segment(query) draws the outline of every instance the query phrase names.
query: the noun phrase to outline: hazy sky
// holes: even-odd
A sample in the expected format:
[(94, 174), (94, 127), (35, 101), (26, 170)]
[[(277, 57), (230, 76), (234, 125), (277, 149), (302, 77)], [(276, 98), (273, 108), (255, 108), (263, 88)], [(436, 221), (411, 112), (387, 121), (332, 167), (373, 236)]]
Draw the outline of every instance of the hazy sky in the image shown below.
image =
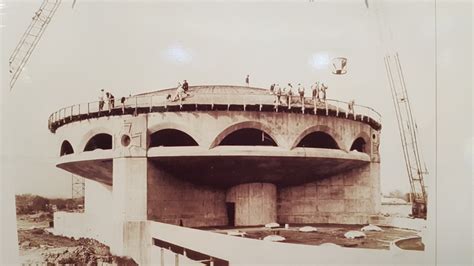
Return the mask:
[[(75, 8), (71, 10), (71, 1), (64, 0), (12, 92), (8, 88), (8, 59), (39, 5), (37, 1), (7, 1), (3, 7), (1, 34), (2, 70), (1, 154), (2, 174), (15, 180), (17, 193), (34, 193), (50, 196), (71, 196), (70, 174), (54, 167), (58, 153), (55, 136), (47, 128), (48, 115), (62, 107), (96, 100), (100, 87), (109, 90), (117, 97), (175, 86), (178, 80), (188, 79), (190, 85), (213, 84), (242, 85), (246, 74), (250, 74), (252, 85), (266, 88), (272, 83), (301, 82), (307, 86), (317, 80), (323, 81), (329, 86), (328, 97), (346, 101), (353, 99), (359, 104), (371, 106), (383, 115), (381, 154), (381, 170), (382, 192), (397, 189), (408, 191), (409, 186), (404, 164), (393, 105), (383, 63), (383, 55), (388, 46), (399, 52), (413, 109), (421, 136), (422, 149), (428, 169), (433, 174), (435, 143), (434, 6), (432, 1), (383, 2), (376, 5), (369, 1), (370, 9), (366, 8), (363, 0), (345, 1), (322, 1), (294, 3), (157, 3), (138, 1), (103, 2), (99, 1), (77, 1)], [(348, 75), (333, 76), (327, 63), (330, 59), (339, 56), (348, 57)], [(375, 8), (383, 23), (376, 23)], [(450, 30), (449, 20), (442, 30)], [(440, 53), (440, 60), (450, 56)]]

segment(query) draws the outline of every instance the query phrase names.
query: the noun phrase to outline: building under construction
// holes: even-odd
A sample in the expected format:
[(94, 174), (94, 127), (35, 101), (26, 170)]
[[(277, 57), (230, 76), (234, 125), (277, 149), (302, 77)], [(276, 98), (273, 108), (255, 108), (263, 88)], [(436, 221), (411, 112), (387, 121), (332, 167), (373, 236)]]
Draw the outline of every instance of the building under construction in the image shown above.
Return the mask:
[[(379, 113), (368, 107), (355, 105), (349, 113), (347, 103), (329, 100), (323, 101), (305, 97), (303, 105), (298, 97), (290, 97), (290, 105), (275, 105), (275, 96), (262, 89), (236, 86), (192, 86), (190, 90), (191, 95), (180, 102), (172, 102), (166, 99), (175, 89), (141, 94), (127, 98), (123, 106), (100, 110), (98, 102), (70, 106), (53, 113), (49, 119), (49, 127), (58, 140), (58, 167), (85, 178), (85, 213), (59, 213), (55, 215), (55, 231), (63, 234), (95, 238), (109, 245), (115, 254), (131, 256), (138, 261), (147, 261), (146, 254), (136, 253), (141, 244), (134, 241), (160, 238), (149, 231), (155, 226), (175, 225), (184, 227), (255, 226), (274, 222), (294, 224), (334, 223), (339, 224), (367, 224), (371, 216), (378, 213), (380, 202), (380, 172), (379, 143), (381, 126)], [(193, 250), (199, 247), (186, 247)]]

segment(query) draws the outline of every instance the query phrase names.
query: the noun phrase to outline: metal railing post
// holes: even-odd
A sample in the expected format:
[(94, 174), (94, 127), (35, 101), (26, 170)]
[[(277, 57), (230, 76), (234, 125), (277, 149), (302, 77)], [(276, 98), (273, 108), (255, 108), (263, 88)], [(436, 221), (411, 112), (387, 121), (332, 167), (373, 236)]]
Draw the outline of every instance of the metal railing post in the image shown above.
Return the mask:
[(305, 107), (305, 100), (303, 95), (302, 99), (302, 103), (301, 101), (302, 108), (301, 109), (302, 113), (304, 113)]
[(316, 97), (313, 98), (314, 111), (313, 109), (314, 114), (317, 114), (317, 101), (318, 101)]
[(73, 108), (74, 104), (73, 106), (72, 104), (70, 114), (70, 118), (72, 121), (73, 112)]
[(135, 98), (135, 110), (134, 115), (137, 116), (138, 114), (137, 107), (138, 109), (138, 99), (136, 95)]
[(152, 111), (153, 101), (153, 94), (150, 98), (150, 102), (149, 111), (150, 113)]

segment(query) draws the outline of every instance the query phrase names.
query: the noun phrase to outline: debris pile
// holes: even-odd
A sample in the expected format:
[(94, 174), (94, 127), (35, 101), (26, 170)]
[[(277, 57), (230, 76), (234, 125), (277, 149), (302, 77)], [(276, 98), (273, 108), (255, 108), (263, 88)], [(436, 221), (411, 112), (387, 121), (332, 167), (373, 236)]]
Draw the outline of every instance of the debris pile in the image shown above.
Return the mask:
[(349, 239), (364, 238), (366, 237), (365, 233), (364, 233), (360, 231), (349, 231), (344, 234), (345, 239), (346, 238)]

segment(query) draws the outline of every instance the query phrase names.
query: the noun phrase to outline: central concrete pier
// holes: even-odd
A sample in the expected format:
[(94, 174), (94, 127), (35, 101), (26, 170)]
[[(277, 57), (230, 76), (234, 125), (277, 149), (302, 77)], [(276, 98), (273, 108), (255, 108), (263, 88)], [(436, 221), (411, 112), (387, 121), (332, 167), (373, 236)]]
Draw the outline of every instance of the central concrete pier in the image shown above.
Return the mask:
[(235, 206), (235, 226), (260, 225), (278, 221), (277, 220), (277, 190), (276, 185), (269, 183), (251, 183), (247, 184), (243, 184), (232, 187), (227, 191), (226, 199), (226, 203), (233, 203)]

